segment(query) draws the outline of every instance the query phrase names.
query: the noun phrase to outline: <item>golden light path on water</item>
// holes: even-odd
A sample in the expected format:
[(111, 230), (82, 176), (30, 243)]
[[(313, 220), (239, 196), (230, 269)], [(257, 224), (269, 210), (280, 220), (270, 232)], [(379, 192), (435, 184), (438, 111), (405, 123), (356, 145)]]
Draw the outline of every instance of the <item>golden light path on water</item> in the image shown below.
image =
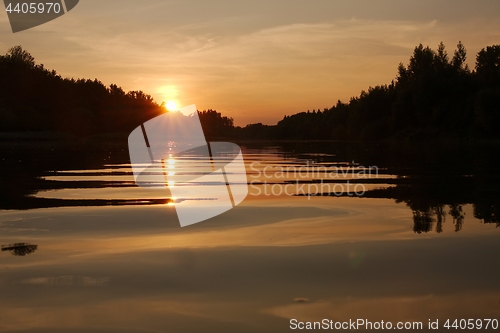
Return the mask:
[[(499, 273), (493, 253), (498, 249), (498, 228), (475, 219), (472, 205), (463, 205), (464, 222), (461, 232), (455, 232), (455, 221), (449, 216), (443, 225), (443, 233), (414, 233), (413, 228), (413, 213), (405, 204), (389, 199), (272, 195), (265, 194), (288, 184), (279, 174), (271, 173), (258, 179), (268, 184), (255, 184), (244, 202), (232, 210), (209, 220), (180, 229), (174, 205), (51, 208), (22, 211), (0, 211), (0, 232), (3, 244), (22, 242), (39, 245), (37, 251), (21, 259), (3, 251), (0, 255), (0, 291), (3, 301), (0, 305), (0, 332), (72, 331), (99, 332), (162, 332), (166, 330), (188, 332), (223, 332), (230, 329), (240, 332), (288, 332), (290, 318), (303, 321), (365, 319), (376, 321), (422, 321), (452, 318), (498, 318), (500, 311), (498, 279)], [(83, 189), (63, 189), (36, 194), (41, 198), (168, 198), (168, 189), (152, 191), (130, 186)], [(63, 172), (45, 178), (58, 181), (105, 180), (127, 185), (133, 180), (131, 174), (121, 174), (129, 167), (113, 165), (108, 169), (80, 172)], [(247, 167), (249, 182), (268, 165), (275, 171), (284, 164), (274, 160), (260, 159), (261, 166)], [(394, 177), (381, 172), (382, 183), (365, 186), (383, 186)]]

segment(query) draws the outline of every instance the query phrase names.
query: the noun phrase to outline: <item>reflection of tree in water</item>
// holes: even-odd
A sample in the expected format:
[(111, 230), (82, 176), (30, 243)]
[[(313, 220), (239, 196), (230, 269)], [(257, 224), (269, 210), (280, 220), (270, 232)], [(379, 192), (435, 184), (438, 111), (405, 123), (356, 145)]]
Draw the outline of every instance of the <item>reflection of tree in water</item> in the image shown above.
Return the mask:
[(37, 250), (38, 246), (38, 245), (31, 244), (25, 243), (14, 243), (16, 244), (2, 245), (1, 250), (3, 251), (7, 251), (11, 252), (12, 255), (17, 256), (25, 256), (33, 253)]
[(495, 223), (497, 227), (500, 227), (500, 204), (491, 203), (485, 202), (474, 204), (474, 217), (483, 221), (483, 223)]
[(451, 206), (450, 204), (450, 209), (449, 213), (453, 218), (453, 223), (455, 226), (455, 232), (457, 232), (461, 230), (465, 217), (465, 212), (463, 212), (462, 205), (453, 204)]
[(417, 233), (428, 232), (432, 230), (432, 226), (434, 221), (434, 219), (433, 219), (430, 211), (426, 211), (414, 210), (413, 213), (413, 220), (414, 222), (413, 231)]
[[(500, 145), (495, 144), (469, 146), (453, 145), (447, 146), (443, 145), (425, 146), (411, 145), (407, 147), (396, 146), (394, 153), (398, 158), (389, 161), (389, 172), (401, 176), (394, 181), (395, 186), (367, 191), (365, 196), (370, 197), (395, 199), (397, 203), (404, 203), (413, 211), (413, 229), (416, 233), (443, 232), (443, 226), (447, 215), (451, 215), (455, 232), (461, 231), (465, 222), (465, 216), (464, 205), (472, 204), (473, 210), (473, 217), (485, 223), (495, 223), (500, 228), (500, 177), (494, 152), (500, 151)], [(361, 163), (365, 165), (374, 165), (365, 162)]]
[[(445, 205), (425, 205), (421, 203), (417, 206), (414, 202), (406, 202), (408, 206), (412, 209), (413, 215), (413, 231), (416, 233), (424, 233), (431, 232), (433, 229), (434, 223), (436, 223), (435, 231), (440, 234), (443, 230), (443, 224), (446, 219)], [(485, 224), (496, 224), (497, 227), (500, 227), (500, 204), (481, 202), (472, 203), (474, 217), (480, 220)], [(463, 208), (464, 204), (453, 203), (447, 205), (449, 208), (448, 213), (453, 219), (454, 231), (456, 232), (461, 231), (464, 223), (466, 214)]]
[(413, 230), (416, 233), (426, 233), (432, 231), (434, 223), (436, 223), (435, 231), (440, 234), (443, 230), (443, 224), (446, 219), (446, 214), (444, 210), (444, 205), (436, 205), (435, 207), (429, 206), (425, 208), (413, 209), (413, 219), (414, 223)]
[(446, 218), (446, 214), (444, 210), (444, 205), (439, 205), (434, 208), (434, 211), (436, 215), (436, 231), (437, 233), (441, 233), (443, 231), (443, 227), (442, 225)]
[[(414, 224), (413, 229), (415, 233), (426, 233), (432, 231), (434, 223), (436, 223), (435, 231), (439, 233), (443, 231), (442, 225), (446, 217), (446, 213), (444, 210), (444, 205), (439, 205), (434, 207), (429, 206), (427, 209), (421, 207), (417, 209), (412, 207)], [(491, 203), (478, 202), (473, 204), (474, 217), (486, 224), (493, 223), (498, 227), (500, 227), (500, 205)], [(453, 218), (454, 230), (456, 232), (462, 230), (466, 214), (463, 209), (463, 204), (449, 204), (449, 209), (448, 214)]]
[(126, 144), (119, 141), (113, 143), (107, 142), (101, 144), (91, 141), (73, 142), (51, 141), (35, 143), (28, 141), (24, 142), (8, 141), (4, 142), (0, 141), (0, 154), (2, 158), (0, 164), (0, 209), (30, 209), (54, 207), (72, 207), (76, 206), (85, 207), (135, 205), (162, 205), (172, 201), (168, 198), (98, 199), (47, 198), (34, 196), (41, 190), (104, 188), (119, 187), (123, 188), (136, 186), (134, 181), (112, 180), (47, 180), (46, 177), (59, 175), (57, 170), (73, 171), (74, 176), (87, 175), (84, 170), (103, 170), (95, 175), (131, 175), (131, 171), (108, 171), (110, 165), (121, 165), (130, 163)]

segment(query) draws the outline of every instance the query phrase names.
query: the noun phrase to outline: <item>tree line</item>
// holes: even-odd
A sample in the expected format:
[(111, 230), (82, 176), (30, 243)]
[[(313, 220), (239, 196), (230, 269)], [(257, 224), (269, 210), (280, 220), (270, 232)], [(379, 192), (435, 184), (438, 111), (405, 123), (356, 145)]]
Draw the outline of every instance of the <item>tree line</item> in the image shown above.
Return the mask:
[(434, 50), (421, 44), (415, 48), (408, 64), (399, 64), (397, 77), (390, 84), (371, 87), (346, 103), (339, 101), (330, 108), (303, 112), (285, 117), (274, 126), (251, 124), (238, 131), (237, 135), (246, 138), (264, 138), (305, 140), (382, 140), (391, 139), (430, 140), (443, 138), (450, 139), (491, 139), (500, 137), (500, 44), (484, 48), (477, 54), (475, 69), (471, 70), (466, 63), (467, 51), (460, 41), (451, 59), (442, 43)]
[[(421, 44), (415, 48), (408, 64), (399, 64), (397, 77), (389, 84), (371, 87), (346, 103), (339, 101), (330, 108), (303, 112), (285, 117), (275, 125), (251, 124), (244, 127), (235, 127), (233, 119), (211, 109), (199, 112), (200, 119), (207, 138), (306, 140), (382, 140), (391, 139), (428, 140), (444, 138), (459, 139), (497, 139), (500, 135), (500, 44), (483, 48), (476, 56), (475, 68), (471, 70), (466, 63), (468, 52), (460, 41), (451, 58), (442, 42), (435, 51)], [(45, 69), (43, 64), (37, 65), (33, 57), (19, 46), (15, 46), (0, 58), (0, 131), (48, 131), (65, 132), (80, 136), (104, 133), (129, 132), (142, 123), (164, 112), (165, 108), (155, 102), (151, 96), (141, 91), (126, 92), (115, 84), (106, 87), (100, 80), (62, 78), (56, 71)]]
[(121, 131), (131, 131), (139, 124), (153, 117), (161, 112), (160, 106), (154, 102), (151, 96), (141, 91), (131, 91), (127, 93), (121, 88), (114, 84), (107, 87), (99, 80), (63, 78), (54, 70), (47, 70), (42, 63), (37, 65), (30, 53), (24, 50), (19, 46), (15, 46), (8, 51), (6, 55), (0, 57), (0, 131), (45, 131), (66, 132), (80, 136)]

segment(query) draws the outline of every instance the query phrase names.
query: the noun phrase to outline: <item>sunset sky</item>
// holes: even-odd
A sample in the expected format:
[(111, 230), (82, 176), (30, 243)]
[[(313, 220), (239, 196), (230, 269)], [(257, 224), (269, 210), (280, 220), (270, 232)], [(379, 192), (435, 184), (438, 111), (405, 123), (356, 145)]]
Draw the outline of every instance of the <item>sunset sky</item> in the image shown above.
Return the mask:
[(106, 85), (116, 83), (125, 90), (142, 90), (152, 95), (157, 102), (175, 101), (179, 105), (196, 104), (199, 110), (213, 108), (234, 119), (237, 125), (258, 122), (274, 124), (288, 114), (332, 106), (338, 100), (346, 101), (371, 85), (389, 83), (396, 75), (398, 62), (407, 63), (414, 47), (420, 43), (436, 48), (442, 40), (451, 55), (460, 39), (468, 49), (468, 64), (473, 69), (476, 53), (485, 46), (500, 43), (500, 0), (431, 0), (411, 1), (399, 0), (363, 1), (325, 0), (308, 1), (288, 0), (271, 1), (199, 0), (82, 0), (71, 12), (51, 22), (13, 35), (5, 11), (0, 14), (0, 52), (4, 53), (13, 45), (20, 45), (34, 56), (37, 62), (65, 77), (100, 79)]

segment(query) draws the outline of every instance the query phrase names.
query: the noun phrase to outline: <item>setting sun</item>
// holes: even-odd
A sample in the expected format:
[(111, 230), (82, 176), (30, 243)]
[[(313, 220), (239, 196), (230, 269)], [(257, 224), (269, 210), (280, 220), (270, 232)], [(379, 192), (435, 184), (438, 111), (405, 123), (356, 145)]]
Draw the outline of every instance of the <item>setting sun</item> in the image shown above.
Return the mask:
[(177, 103), (173, 101), (170, 101), (166, 102), (166, 109), (169, 111), (176, 111), (177, 109)]

